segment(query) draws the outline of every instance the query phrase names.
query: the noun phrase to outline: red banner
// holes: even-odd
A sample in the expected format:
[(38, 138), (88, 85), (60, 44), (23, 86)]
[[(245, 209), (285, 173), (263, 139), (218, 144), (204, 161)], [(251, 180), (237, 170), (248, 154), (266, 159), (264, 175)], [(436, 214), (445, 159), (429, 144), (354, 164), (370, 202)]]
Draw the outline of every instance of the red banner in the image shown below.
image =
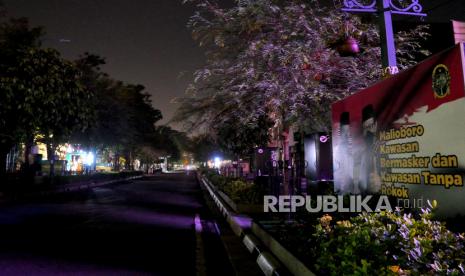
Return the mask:
[(463, 181), (465, 169), (465, 119), (464, 56), (464, 44), (458, 44), (453, 48), (433, 56), (414, 67), (395, 75), (332, 105), (334, 178), (336, 191), (343, 193), (363, 194), (368, 193), (381, 193), (395, 196), (404, 199), (413, 199), (436, 200), (440, 203), (437, 211), (447, 216), (458, 212), (465, 214), (465, 192)]

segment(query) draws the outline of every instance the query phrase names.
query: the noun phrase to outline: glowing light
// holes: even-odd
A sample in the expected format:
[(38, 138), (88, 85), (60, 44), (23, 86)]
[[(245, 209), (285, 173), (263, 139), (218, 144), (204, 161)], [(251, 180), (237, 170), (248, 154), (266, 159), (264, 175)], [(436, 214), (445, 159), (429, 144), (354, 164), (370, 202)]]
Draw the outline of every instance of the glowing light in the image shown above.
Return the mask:
[(215, 157), (214, 160), (214, 166), (217, 168), (219, 168), (221, 164), (221, 159), (219, 157)]
[(90, 153), (84, 154), (84, 156), (85, 164), (89, 166), (91, 166), (94, 162), (94, 154), (92, 152), (88, 152)]
[(328, 136), (322, 135), (324, 136), (320, 136), (320, 142), (325, 143), (328, 141), (329, 137), (330, 136)]
[(66, 151), (68, 153), (72, 153), (73, 151), (73, 149), (71, 145), (68, 145)]

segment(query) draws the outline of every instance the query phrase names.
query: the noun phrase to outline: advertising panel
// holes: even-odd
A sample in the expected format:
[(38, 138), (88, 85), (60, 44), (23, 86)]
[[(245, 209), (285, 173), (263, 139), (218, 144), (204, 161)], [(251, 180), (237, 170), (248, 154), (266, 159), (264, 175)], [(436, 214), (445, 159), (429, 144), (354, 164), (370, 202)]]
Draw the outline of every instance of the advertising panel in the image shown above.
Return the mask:
[(438, 54), (409, 69), (376, 84), (332, 105), (333, 139), (333, 158), (335, 190), (340, 193), (364, 194), (381, 193), (412, 201), (420, 199), (438, 201), (438, 215), (453, 216), (458, 213), (465, 214), (465, 191), (464, 187), (465, 157), (465, 107), (464, 72), (464, 44), (458, 44), (454, 47)]

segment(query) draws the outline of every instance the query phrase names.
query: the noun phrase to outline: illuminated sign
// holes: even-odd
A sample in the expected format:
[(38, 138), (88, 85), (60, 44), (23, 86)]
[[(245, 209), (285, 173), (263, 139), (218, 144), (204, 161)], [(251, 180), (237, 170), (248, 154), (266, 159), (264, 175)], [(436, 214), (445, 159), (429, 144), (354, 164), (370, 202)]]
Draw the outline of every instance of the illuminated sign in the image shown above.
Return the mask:
[(380, 193), (404, 199), (411, 199), (438, 200), (438, 214), (444, 216), (453, 216), (457, 214), (465, 214), (465, 190), (464, 186), (465, 168), (465, 122), (463, 118), (465, 111), (464, 66), (464, 45), (460, 44), (449, 50), (438, 54), (411, 68), (374, 85), (332, 105), (333, 139), (333, 155), (335, 190), (340, 193), (366, 194), (371, 193)]

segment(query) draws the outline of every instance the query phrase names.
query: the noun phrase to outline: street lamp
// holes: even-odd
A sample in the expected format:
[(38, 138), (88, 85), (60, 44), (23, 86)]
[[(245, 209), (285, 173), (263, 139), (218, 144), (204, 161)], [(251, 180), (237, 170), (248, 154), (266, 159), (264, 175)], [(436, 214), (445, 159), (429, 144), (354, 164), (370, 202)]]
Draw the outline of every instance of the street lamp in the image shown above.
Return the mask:
[(221, 158), (219, 157), (215, 157), (214, 160), (214, 167), (216, 168), (220, 168), (221, 164)]
[(396, 60), (396, 54), (393, 29), (392, 24), (392, 14), (408, 15), (415, 16), (426, 16), (426, 14), (422, 12), (422, 7), (419, 2), (419, 0), (370, 0), (370, 4), (363, 4), (368, 1), (358, 0), (343, 0), (343, 8), (340, 10), (347, 12), (357, 12), (380, 13), (379, 23), (380, 35), (381, 40), (382, 60), (383, 70), (385, 75), (392, 75), (398, 73), (398, 70)]

